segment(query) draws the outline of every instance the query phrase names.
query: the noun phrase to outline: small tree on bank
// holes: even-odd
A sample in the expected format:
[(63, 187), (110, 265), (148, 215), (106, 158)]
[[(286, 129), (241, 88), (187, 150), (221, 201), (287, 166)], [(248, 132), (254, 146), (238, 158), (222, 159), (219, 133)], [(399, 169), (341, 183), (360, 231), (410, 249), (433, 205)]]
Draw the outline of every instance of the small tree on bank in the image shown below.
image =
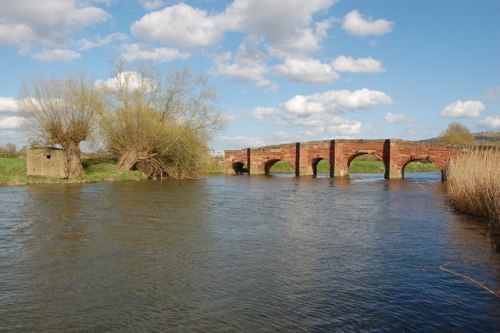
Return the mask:
[(139, 169), (153, 179), (166, 177), (177, 178), (189, 178), (198, 176), (209, 152), (208, 145), (212, 137), (222, 124), (217, 107), (218, 98), (214, 91), (210, 88), (204, 75), (194, 76), (188, 68), (172, 70), (163, 83), (154, 66), (143, 64), (133, 71), (124, 69), (123, 63), (119, 62), (114, 80), (104, 85), (107, 98), (107, 110), (101, 114), (100, 123), (103, 137), (108, 150), (117, 156), (119, 168), (124, 172), (135, 168)]
[(448, 144), (461, 145), (469, 145), (474, 144), (475, 139), (471, 132), (463, 125), (457, 122), (452, 122), (454, 123), (450, 123), (448, 127), (440, 136), (441, 141)]
[(17, 152), (17, 148), (16, 144), (12, 143), (8, 143), (5, 145), (5, 149), (7, 153), (11, 154), (15, 154)]
[(38, 144), (55, 145), (60, 145), (63, 149), (66, 160), (66, 173), (69, 178), (75, 178), (83, 174), (83, 169), (80, 156), (80, 142), (87, 140), (93, 128), (95, 114), (101, 111), (103, 106), (100, 94), (93, 86), (91, 82), (86, 80), (85, 75), (69, 76), (64, 79), (53, 78), (49, 80), (33, 80), (30, 85), (24, 83), (18, 107), (22, 116), (26, 119), (26, 126), (29, 131), (31, 141)]

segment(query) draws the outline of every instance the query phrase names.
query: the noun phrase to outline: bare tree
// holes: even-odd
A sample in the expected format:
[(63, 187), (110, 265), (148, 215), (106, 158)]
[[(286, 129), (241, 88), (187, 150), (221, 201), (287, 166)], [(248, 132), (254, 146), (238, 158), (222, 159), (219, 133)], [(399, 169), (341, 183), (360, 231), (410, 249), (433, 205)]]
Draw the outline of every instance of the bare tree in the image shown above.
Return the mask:
[(101, 111), (103, 105), (99, 91), (93, 87), (92, 82), (86, 79), (84, 74), (68, 76), (64, 79), (53, 78), (48, 80), (32, 80), (30, 85), (24, 83), (19, 104), (20, 113), (27, 119), (26, 123), (32, 142), (49, 145), (60, 145), (63, 149), (66, 159), (66, 169), (68, 178), (75, 178), (83, 174), (83, 169), (80, 156), (80, 143), (88, 138), (93, 128), (95, 114)]
[(127, 171), (135, 167), (140, 169), (152, 178), (172, 177), (177, 178), (193, 177), (198, 175), (209, 151), (208, 145), (213, 136), (223, 125), (218, 108), (218, 97), (214, 90), (210, 88), (204, 75), (194, 76), (188, 68), (171, 70), (163, 83), (154, 65), (144, 63), (133, 70), (125, 70), (121, 62), (114, 79), (107, 84), (108, 110), (101, 115), (101, 127), (106, 146), (118, 159), (118, 166), (122, 171)]

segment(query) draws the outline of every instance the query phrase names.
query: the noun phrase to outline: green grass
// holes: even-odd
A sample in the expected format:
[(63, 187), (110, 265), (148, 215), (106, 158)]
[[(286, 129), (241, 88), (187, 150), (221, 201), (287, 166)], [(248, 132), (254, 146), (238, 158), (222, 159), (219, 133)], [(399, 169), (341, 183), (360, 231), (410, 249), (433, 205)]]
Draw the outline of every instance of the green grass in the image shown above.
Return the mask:
[(23, 185), (49, 183), (76, 183), (95, 182), (118, 181), (127, 181), (145, 179), (144, 175), (137, 171), (127, 172), (121, 172), (117, 170), (115, 161), (108, 159), (85, 159), (82, 163), (85, 169), (85, 175), (73, 180), (62, 179), (53, 177), (31, 176), (26, 176), (26, 160), (22, 158), (0, 158), (0, 185)]
[(211, 158), (210, 158), (207, 164), (207, 174), (210, 175), (221, 175), (225, 173), (225, 171), (223, 165), (224, 162), (222, 157), (213, 157)]

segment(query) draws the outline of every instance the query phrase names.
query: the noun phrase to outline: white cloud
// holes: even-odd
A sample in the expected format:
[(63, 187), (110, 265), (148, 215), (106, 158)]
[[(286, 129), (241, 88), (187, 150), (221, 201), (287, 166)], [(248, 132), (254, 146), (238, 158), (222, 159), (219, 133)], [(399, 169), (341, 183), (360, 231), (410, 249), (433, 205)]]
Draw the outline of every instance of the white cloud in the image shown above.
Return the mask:
[(5, 44), (25, 45), (27, 43), (35, 42), (47, 45), (57, 45), (68, 43), (70, 34), (85, 27), (109, 20), (110, 15), (100, 8), (86, 5), (74, 0), (63, 1), (57, 0), (24, 0), (22, 1), (2, 1), (0, 16), (0, 43)]
[(331, 135), (343, 137), (351, 137), (361, 133), (363, 128), (363, 124), (358, 121), (351, 121), (340, 118), (337, 118), (333, 123), (327, 127), (327, 130)]
[(223, 12), (213, 13), (182, 3), (164, 8), (164, 9), (146, 14), (139, 20), (132, 24), (131, 30), (135, 36), (161, 42), (166, 45), (189, 49), (214, 45), (221, 40), (225, 32), (239, 32), (264, 38), (268, 47), (273, 54), (282, 56), (319, 50), (320, 42), (326, 37), (331, 24), (329, 20), (314, 22), (313, 18), (315, 14), (327, 9), (338, 0), (234, 0)]
[(115, 41), (122, 41), (127, 39), (126, 35), (122, 33), (113, 33), (103, 37), (99, 36), (95, 36), (89, 39), (80, 39), (77, 43), (78, 48), (80, 51), (87, 50), (100, 47), (104, 47), (110, 44)]
[(17, 100), (13, 98), (9, 97), (0, 97), (0, 112), (16, 112), (17, 110)]
[(35, 33), (30, 27), (25, 24), (0, 24), (0, 45), (14, 45), (20, 43), (20, 41), (28, 41), (35, 38)]
[(356, 110), (369, 109), (369, 108), (379, 104), (389, 104), (393, 103), (392, 98), (384, 93), (379, 91), (364, 88), (356, 91), (340, 90), (333, 90), (322, 93), (319, 93), (307, 96), (298, 95), (283, 104), (285, 110), (290, 113), (306, 115), (311, 113), (334, 112), (341, 112), (347, 110)]
[(241, 147), (259, 147), (264, 146), (270, 144), (270, 140), (264, 138), (260, 136), (221, 136), (217, 138), (216, 145), (226, 150), (235, 149), (241, 149)]
[(147, 10), (153, 10), (158, 9), (164, 6), (165, 4), (166, 3), (162, 0), (139, 0), (140, 4)]
[(339, 74), (335, 72), (329, 64), (322, 64), (319, 60), (311, 58), (286, 58), (284, 64), (276, 66), (277, 70), (283, 75), (288, 77), (297, 82), (310, 83), (330, 83), (340, 78)]
[(225, 17), (227, 24), (231, 30), (238, 31), (265, 36), (273, 42), (282, 38), (287, 35), (295, 33), (297, 29), (308, 27), (312, 21), (312, 16), (316, 13), (327, 9), (334, 4), (337, 0), (276, 0), (272, 1), (264, 0), (234, 0), (225, 12)]
[(469, 100), (463, 102), (459, 100), (446, 106), (441, 112), (441, 115), (445, 117), (457, 118), (461, 117), (468, 118), (472, 118), (479, 117), (481, 112), (485, 109), (484, 105), (481, 101), (477, 101)]
[(350, 35), (363, 36), (370, 36), (368, 35), (379, 36), (385, 34), (391, 31), (393, 27), (393, 22), (388, 21), (384, 19), (372, 20), (371, 18), (365, 19), (357, 10), (353, 10), (346, 15), (343, 22), (342, 26), (345, 31)]
[(364, 73), (377, 73), (385, 71), (381, 62), (370, 57), (366, 58), (361, 58), (355, 59), (349, 56), (343, 56), (343, 55), (336, 58), (332, 61), (332, 65), (335, 70), (341, 72)]
[(270, 53), (278, 57), (287, 57), (310, 53), (318, 50), (322, 41), (327, 35), (327, 31), (330, 26), (330, 22), (328, 21), (317, 22), (315, 29), (309, 28), (297, 29), (292, 33), (290, 33), (274, 40), (269, 40), (268, 46)]
[(252, 111), (252, 115), (256, 118), (260, 120), (264, 119), (266, 117), (274, 115), (278, 113), (279, 111), (279, 109), (273, 108), (257, 107)]
[(500, 116), (498, 115), (494, 116), (487, 117), (479, 121), (479, 124), (481, 127), (489, 130), (498, 131), (500, 130)]
[(268, 72), (268, 68), (265, 62), (266, 57), (258, 48), (258, 40), (254, 38), (250, 38), (239, 46), (238, 52), (233, 58), (230, 52), (227, 52), (219, 56), (214, 59), (214, 65), (211, 70), (212, 74), (226, 77), (232, 79), (256, 81), (256, 86), (271, 91), (277, 89), (277, 85), (266, 79), (265, 76)]
[(500, 99), (500, 86), (499, 86), (492, 89), (487, 90), (484, 97), (486, 98), (484, 99), (491, 100)]
[(151, 91), (157, 87), (157, 83), (153, 80), (149, 78), (142, 77), (139, 73), (131, 71), (125, 71), (119, 73), (114, 77), (104, 81), (102, 80), (97, 80), (95, 83), (96, 86), (104, 86), (110, 89), (117, 90), (125, 89), (128, 90), (140, 90)]
[(182, 3), (164, 9), (160, 11), (152, 12), (143, 16), (140, 20), (133, 23), (131, 27), (132, 32), (135, 36), (161, 42), (168, 45), (174, 45), (182, 48), (189, 49), (206, 46), (213, 45), (220, 41), (222, 37), (222, 30), (224, 27), (219, 25), (218, 20), (218, 16), (210, 16), (205, 10), (192, 7), (186, 4)]
[(21, 127), (25, 119), (26, 118), (15, 116), (10, 116), (12, 117), (8, 117), (0, 119), (0, 129), (15, 129)]
[(53, 49), (55, 50), (44, 51), (36, 54), (30, 55), (35, 59), (42, 61), (49, 62), (70, 62), (81, 57), (80, 53), (67, 49)]
[(269, 118), (278, 125), (288, 128), (307, 128), (302, 134), (309, 133), (310, 136), (317, 136), (325, 132), (338, 137), (353, 137), (370, 127), (368, 125), (364, 125), (359, 121), (346, 119), (340, 116), (345, 111), (365, 110), (380, 104), (389, 104), (393, 102), (392, 98), (384, 93), (379, 91), (365, 89), (355, 90), (357, 91), (335, 90), (305, 96), (303, 95), (298, 95), (283, 103), (278, 108), (266, 108), (260, 107), (256, 108), (252, 111), (252, 115), (259, 120)]
[(411, 121), (411, 119), (407, 116), (399, 114), (395, 114), (388, 112), (384, 118), (388, 123), (405, 123)]
[(160, 48), (152, 48), (145, 45), (139, 44), (124, 44), (122, 47), (124, 52), (122, 56), (128, 61), (133, 61), (138, 59), (159, 61), (160, 62), (166, 62), (171, 61), (177, 59), (186, 59), (190, 57), (190, 53), (182, 53), (176, 49), (164, 47)]

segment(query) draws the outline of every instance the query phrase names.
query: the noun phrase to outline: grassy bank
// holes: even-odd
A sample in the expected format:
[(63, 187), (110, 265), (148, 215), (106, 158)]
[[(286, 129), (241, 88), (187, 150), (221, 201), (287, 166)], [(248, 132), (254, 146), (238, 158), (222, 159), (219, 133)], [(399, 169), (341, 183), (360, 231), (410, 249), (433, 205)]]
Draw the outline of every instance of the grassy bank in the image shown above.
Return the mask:
[(451, 204), (457, 211), (486, 219), (491, 227), (491, 232), (493, 248), (500, 253), (500, 151), (491, 151), (476, 151), (461, 156), (451, 162), (447, 172), (448, 180), (448, 188), (449, 200)]
[[(82, 162), (85, 169), (85, 175), (74, 180), (36, 176), (26, 176), (26, 158), (0, 158), (0, 185), (22, 185), (46, 183), (90, 182), (123, 181), (136, 180), (145, 179), (144, 175), (137, 171), (129, 172), (121, 172), (117, 170), (115, 161), (111, 159), (93, 157), (84, 159)], [(352, 162), (349, 170), (350, 173), (384, 173), (384, 166), (382, 161), (369, 157), (367, 158), (357, 159)], [(220, 158), (212, 158), (207, 165), (207, 175), (220, 175), (225, 173), (223, 160)], [(433, 164), (413, 163), (406, 167), (406, 172), (416, 172), (435, 171), (437, 170)], [(293, 173), (294, 169), (290, 164), (284, 161), (279, 161), (273, 167), (271, 171), (274, 172)], [(329, 163), (323, 160), (318, 163), (318, 173), (329, 173)]]
[(136, 171), (130, 172), (118, 172), (115, 161), (108, 159), (87, 159), (83, 160), (83, 165), (85, 169), (85, 175), (73, 180), (62, 179), (53, 177), (31, 176), (26, 176), (26, 160), (23, 158), (0, 158), (0, 185), (23, 185), (49, 183), (76, 183), (95, 182), (118, 181), (140, 180), (146, 178), (141, 173)]

